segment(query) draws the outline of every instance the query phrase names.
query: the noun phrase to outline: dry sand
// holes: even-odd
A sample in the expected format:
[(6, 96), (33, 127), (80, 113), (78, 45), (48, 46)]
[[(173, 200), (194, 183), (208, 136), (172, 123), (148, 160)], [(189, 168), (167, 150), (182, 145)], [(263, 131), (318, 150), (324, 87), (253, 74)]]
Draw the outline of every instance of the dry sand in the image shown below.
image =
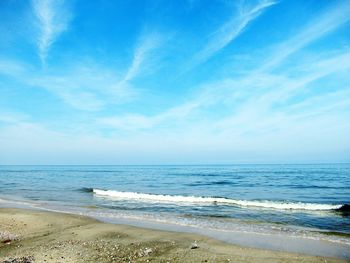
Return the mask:
[(343, 260), (322, 257), (303, 255), (292, 253), (280, 252), (242, 247), (224, 243), (198, 235), (145, 229), (122, 225), (102, 223), (90, 218), (66, 214), (18, 209), (1, 208), (0, 213), (0, 262), (104, 262), (272, 262), (347, 262)]

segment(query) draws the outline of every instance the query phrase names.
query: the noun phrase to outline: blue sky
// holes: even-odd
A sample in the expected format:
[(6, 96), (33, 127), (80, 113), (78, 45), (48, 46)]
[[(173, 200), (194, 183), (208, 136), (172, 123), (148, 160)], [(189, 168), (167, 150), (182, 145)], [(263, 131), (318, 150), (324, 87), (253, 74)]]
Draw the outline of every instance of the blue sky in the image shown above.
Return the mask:
[(286, 1), (172, 0), (126, 1), (2, 0), (0, 7), (0, 164), (162, 164), (350, 162), (350, 1)]

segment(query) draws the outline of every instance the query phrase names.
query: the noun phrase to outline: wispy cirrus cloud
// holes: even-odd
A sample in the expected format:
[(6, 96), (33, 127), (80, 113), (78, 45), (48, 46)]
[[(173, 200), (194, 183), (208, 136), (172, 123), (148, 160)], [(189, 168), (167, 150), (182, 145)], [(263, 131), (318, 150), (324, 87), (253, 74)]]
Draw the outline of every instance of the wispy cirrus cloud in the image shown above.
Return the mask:
[(204, 47), (194, 56), (192, 67), (196, 65), (204, 62), (231, 43), (232, 41), (240, 35), (249, 24), (257, 18), (269, 7), (276, 4), (278, 2), (271, 0), (260, 0), (257, 4), (253, 5), (247, 5), (244, 1), (239, 4), (238, 8), (238, 12), (234, 12), (231, 18), (225, 23), (216, 31), (212, 33)]
[[(209, 86), (201, 92), (202, 96), (207, 93), (210, 100), (202, 100), (198, 107), (206, 107), (209, 101), (218, 101), (243, 95), (244, 94), (249, 96), (253, 92), (255, 96), (253, 100), (258, 96), (264, 97), (271, 102), (282, 99), (286, 99), (293, 95), (296, 91), (304, 88), (310, 83), (316, 80), (331, 74), (348, 69), (349, 65), (349, 52), (345, 51), (326, 59), (319, 58), (312, 62), (306, 62), (299, 61), (297, 68), (291, 68), (287, 71), (303, 70), (301, 71), (308, 71), (303, 73), (298, 72), (299, 78), (287, 78), (286, 74), (278, 75), (268, 73), (272, 68), (283, 65), (286, 58), (312, 43), (336, 30), (350, 21), (350, 3), (347, 1), (341, 1), (309, 21), (306, 27), (303, 27), (298, 33), (286, 40), (276, 45), (276, 51), (268, 56), (260, 67), (247, 73), (240, 78), (234, 80), (226, 79), (216, 82), (214, 87)], [(259, 106), (253, 102), (249, 107), (254, 108)], [(269, 87), (276, 87), (277, 85), (280, 89), (272, 89)]]
[(49, 50), (51, 46), (56, 40), (68, 27), (68, 25), (72, 17), (72, 15), (69, 9), (65, 0), (32, 0), (32, 6), (36, 19), (37, 19), (36, 24), (39, 32), (37, 38), (38, 54), (42, 63), (45, 65)]
[(115, 73), (102, 65), (90, 63), (83, 65), (79, 64), (66, 71), (38, 76), (34, 74), (26, 78), (25, 81), (32, 86), (44, 89), (59, 97), (67, 104), (76, 109), (84, 111), (98, 111), (109, 105), (114, 104), (112, 105), (122, 104), (131, 100), (136, 96), (136, 92), (128, 86), (118, 86), (116, 89), (115, 84), (118, 80), (118, 79)]
[(155, 50), (161, 45), (162, 39), (160, 35), (156, 33), (150, 33), (141, 37), (135, 49), (132, 61), (129, 67), (124, 75), (120, 81), (119, 80), (118, 86), (121, 87), (125, 86), (128, 82), (132, 80), (137, 76), (141, 74), (145, 71), (150, 71), (145, 66), (143, 69), (144, 64), (147, 64), (147, 59), (149, 59), (153, 52)]
[[(290, 119), (296, 122), (301, 119), (306, 115), (300, 115), (296, 108), (303, 106), (302, 111), (312, 115), (318, 115), (338, 106), (350, 105), (349, 100), (344, 94), (349, 94), (348, 87), (337, 84), (333, 85), (333, 91), (317, 91), (317, 100), (313, 95), (303, 96), (291, 104), (288, 100), (303, 93), (307, 89), (316, 89), (311, 84), (330, 75), (345, 72), (350, 69), (350, 51), (345, 51), (329, 58), (318, 59), (301, 68), (295, 68), (299, 73), (299, 77), (288, 77), (288, 71), (285, 75), (277, 74), (261, 73), (248, 78), (232, 79), (226, 79), (204, 85), (200, 93), (183, 103), (169, 108), (155, 115), (129, 114), (119, 116), (99, 118), (98, 124), (111, 127), (120, 130), (142, 130), (147, 131), (160, 130), (164, 127), (178, 127), (197, 130), (200, 135), (203, 124), (209, 120), (210, 124), (204, 129), (212, 134), (229, 134), (239, 136), (247, 132), (254, 133), (260, 130), (270, 130), (276, 128), (283, 123), (287, 124)], [(216, 114), (211, 117), (209, 112), (222, 109), (226, 114)], [(315, 101), (322, 101), (322, 103), (314, 104)], [(327, 98), (333, 98), (327, 102)]]
[(23, 73), (27, 67), (29, 66), (24, 63), (4, 58), (0, 58), (0, 74), (11, 76), (13, 76), (15, 77)]
[(102, 110), (106, 105), (113, 104), (122, 104), (134, 98), (135, 92), (127, 87), (121, 87), (115, 88), (115, 84), (118, 80), (116, 74), (111, 70), (98, 63), (79, 63), (71, 67), (64, 69), (59, 69), (55, 68), (50, 71), (47, 70), (39, 72), (29, 65), (13, 60), (0, 59), (0, 74), (14, 79), (23, 85), (33, 88), (37, 88), (45, 90), (60, 98), (66, 104), (74, 108), (79, 110), (92, 112)]
[(122, 130), (135, 131), (140, 130), (146, 130), (165, 123), (172, 123), (174, 120), (178, 122), (181, 118), (185, 121), (189, 114), (193, 112), (197, 108), (199, 104), (195, 101), (190, 102), (170, 108), (165, 111), (153, 116), (147, 116), (140, 114), (127, 114), (122, 116), (112, 117), (105, 117), (97, 119), (97, 123), (104, 126), (111, 127)]
[[(274, 161), (285, 153), (296, 156), (313, 156), (320, 153), (327, 157), (349, 150), (350, 80), (347, 76), (350, 66), (350, 52), (344, 31), (335, 31), (349, 22), (349, 2), (340, 0), (316, 5), (323, 8), (318, 12), (313, 4), (309, 4), (303, 14), (309, 20), (295, 32), (293, 26), (300, 23), (281, 19), (281, 24), (275, 23), (282, 15), (280, 9), (288, 12), (288, 8), (305, 8), (298, 3), (277, 2), (272, 0), (230, 1), (236, 7), (229, 18), (218, 2), (211, 6), (218, 15), (226, 19), (219, 25), (210, 25), (210, 21), (197, 12), (208, 7), (203, 2), (189, 3), (190, 9), (178, 16), (169, 25), (164, 19), (156, 26), (158, 19), (151, 19), (152, 26), (165, 32), (176, 32), (180, 28), (186, 28), (184, 39), (188, 31), (207, 37), (197, 53), (188, 56), (188, 50), (199, 43), (192, 38), (183, 42), (164, 43), (165, 35), (145, 33), (132, 45), (129, 40), (140, 32), (139, 22), (128, 25), (125, 35), (115, 37), (104, 33), (107, 25), (113, 27), (112, 20), (124, 26), (128, 21), (114, 17), (104, 20), (106, 13), (95, 15), (95, 9), (100, 3), (89, 4), (90, 8), (76, 9), (76, 27), (94, 25), (96, 32), (92, 31), (85, 35), (83, 30), (73, 37), (77, 45), (62, 59), (55, 61), (56, 57), (48, 55), (55, 42), (68, 28), (71, 17), (67, 0), (30, 0), (36, 17), (38, 54), (43, 65), (49, 60), (51, 66), (38, 70), (35, 60), (16, 51), (24, 49), (20, 45), (0, 61), (0, 72), (2, 76), (0, 103), (4, 102), (0, 116), (0, 144), (4, 149), (0, 159), (15, 160), (21, 152), (31, 152), (38, 149), (37, 160), (51, 153), (53, 163), (59, 151), (65, 163), (76, 160), (74, 156), (86, 156), (79, 160), (119, 162), (128, 159), (135, 163), (154, 153), (154, 160), (168, 156), (170, 161), (191, 159), (202, 163), (206, 155), (210, 162), (236, 160), (246, 153), (250, 161), (256, 156)], [(231, 51), (230, 45), (245, 32), (248, 40), (256, 39), (256, 43), (251, 43), (243, 48), (239, 44), (233, 52), (238, 57), (233, 61), (218, 55), (222, 51)], [(74, 48), (83, 48), (84, 58), (75, 55)], [(265, 23), (275, 29), (271, 30), (257, 24), (266, 17)], [(25, 112), (28, 116), (17, 116), (15, 109)], [(329, 42), (317, 41), (330, 34)], [(214, 32), (209, 36), (207, 28), (214, 28)], [(315, 44), (315, 49), (304, 49), (311, 44)], [(277, 32), (280, 42), (273, 42)], [(106, 61), (100, 54), (109, 54)], [(284, 35), (292, 29), (293, 36)], [(148, 23), (147, 16), (139, 20)], [(263, 43), (259, 42), (261, 38), (254, 35), (264, 36)], [(199, 74), (203, 71), (213, 75)], [(247, 54), (249, 61), (242, 59)], [(184, 154), (183, 149), (193, 154)], [(202, 63), (198, 71), (194, 68)], [(45, 103), (36, 105), (42, 99)], [(192, 26), (188, 19), (195, 21)], [(182, 74), (185, 65), (186, 75)], [(274, 157), (265, 158), (269, 154)], [(28, 161), (27, 156), (21, 158)]]
[(276, 45), (274, 54), (266, 60), (266, 62), (260, 69), (260, 71), (264, 70), (268, 70), (276, 66), (284, 60), (289, 56), (306, 46), (319, 39), (323, 37), (350, 21), (350, 1), (342, 1), (338, 3), (333, 5), (331, 9), (328, 9), (314, 19), (313, 19), (298, 33), (294, 36), (283, 42)]
[(6, 123), (17, 123), (21, 122), (27, 118), (27, 116), (25, 114), (16, 112), (9, 112), (5, 110), (1, 109), (0, 116), (0, 124), (1, 122)]

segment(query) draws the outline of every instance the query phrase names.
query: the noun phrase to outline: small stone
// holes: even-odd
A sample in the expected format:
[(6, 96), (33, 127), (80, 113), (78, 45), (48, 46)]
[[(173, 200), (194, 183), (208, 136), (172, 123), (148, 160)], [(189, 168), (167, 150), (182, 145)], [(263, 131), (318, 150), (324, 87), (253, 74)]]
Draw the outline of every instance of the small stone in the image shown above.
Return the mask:
[(196, 241), (192, 243), (190, 248), (192, 249), (196, 249), (200, 247), (199, 246)]
[(143, 251), (144, 255), (148, 256), (147, 255), (149, 254), (153, 252), (154, 251), (150, 248), (147, 248)]

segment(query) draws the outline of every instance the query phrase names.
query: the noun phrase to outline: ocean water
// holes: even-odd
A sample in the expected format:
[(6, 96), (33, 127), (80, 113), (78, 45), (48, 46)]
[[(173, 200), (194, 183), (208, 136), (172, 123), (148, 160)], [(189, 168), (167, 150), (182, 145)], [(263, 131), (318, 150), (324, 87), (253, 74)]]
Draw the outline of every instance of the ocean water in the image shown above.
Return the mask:
[(275, 232), (284, 234), (304, 236), (323, 239), (350, 245), (350, 215), (346, 204), (350, 204), (350, 164), (314, 164), (312, 165), (225, 165), (181, 166), (0, 166), (0, 205), (10, 201), (40, 208), (84, 214), (101, 218), (132, 220), (142, 220), (200, 227), (204, 229), (269, 233)]

